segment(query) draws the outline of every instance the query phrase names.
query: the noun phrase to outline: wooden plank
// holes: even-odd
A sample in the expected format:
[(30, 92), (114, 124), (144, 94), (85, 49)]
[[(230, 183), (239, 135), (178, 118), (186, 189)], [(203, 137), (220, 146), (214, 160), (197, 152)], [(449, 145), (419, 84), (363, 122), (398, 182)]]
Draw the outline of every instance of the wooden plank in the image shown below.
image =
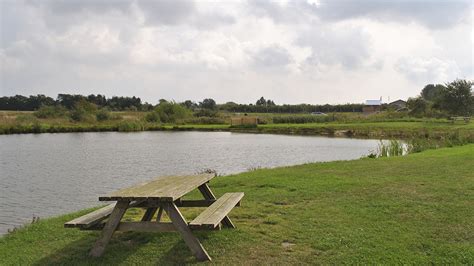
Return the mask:
[[(216, 201), (216, 197), (213, 193), (210, 188), (207, 184), (204, 184), (198, 187), (198, 188), (201, 193), (205, 199)], [(229, 217), (227, 215), (222, 219), (221, 223), (225, 226), (229, 228), (235, 228), (235, 226)], [(240, 200), (239, 203), (237, 204), (240, 204)]]
[(106, 196), (99, 197), (99, 201), (128, 200), (130, 201), (135, 200), (157, 200), (167, 202), (174, 201), (215, 177), (215, 174), (203, 174), (199, 175), (177, 176), (170, 176), (160, 177), (154, 180), (131, 187), (119, 190)]
[(235, 193), (226, 193), (213, 204), (205, 210), (197, 217), (189, 223), (190, 228), (197, 227), (207, 226), (211, 228), (215, 228), (238, 203), (244, 196), (244, 192), (237, 192)]
[(90, 255), (94, 257), (100, 257), (103, 253), (114, 232), (118, 226), (129, 205), (129, 201), (119, 201), (115, 206), (106, 224), (101, 233), (101, 235), (90, 252)]
[(103, 220), (110, 216), (115, 206), (115, 203), (109, 205), (82, 216), (74, 219), (64, 224), (64, 227), (68, 228), (77, 227), (83, 228), (87, 228), (99, 223)]
[(121, 222), (118, 227), (117, 230), (118, 231), (126, 232), (130, 231), (143, 232), (176, 232), (176, 230), (175, 226), (171, 223), (146, 222)]
[[(98, 224), (110, 216), (116, 203), (114, 203), (104, 207), (82, 216), (74, 219), (64, 224), (64, 227), (69, 228), (77, 227), (81, 229), (86, 229), (94, 226)], [(136, 202), (130, 203), (129, 208), (138, 206), (144, 203), (140, 201)]]
[(200, 261), (210, 261), (211, 259), (207, 252), (199, 241), (192, 233), (192, 232), (181, 213), (179, 211), (174, 203), (169, 203), (164, 205), (164, 208), (171, 220), (177, 231), (180, 233), (188, 247), (190, 248), (196, 258)]

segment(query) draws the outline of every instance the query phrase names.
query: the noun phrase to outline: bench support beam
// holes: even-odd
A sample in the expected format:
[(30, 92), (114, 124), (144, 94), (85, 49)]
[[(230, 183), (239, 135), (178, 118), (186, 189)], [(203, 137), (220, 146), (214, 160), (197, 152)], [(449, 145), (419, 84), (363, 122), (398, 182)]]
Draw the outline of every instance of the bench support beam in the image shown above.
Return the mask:
[(94, 246), (90, 252), (90, 255), (94, 257), (100, 257), (103, 253), (114, 232), (117, 228), (119, 224), (129, 205), (129, 201), (118, 201), (113, 210), (111, 214), (102, 231), (100, 238), (96, 242)]
[(156, 219), (156, 222), (160, 222), (162, 217), (163, 209), (162, 205), (161, 207), (160, 205)]
[(141, 220), (142, 221), (151, 221), (153, 217), (157, 210), (157, 208), (155, 207), (150, 207), (152, 208), (147, 208), (147, 209)]
[(181, 235), (187, 245), (191, 250), (195, 256), (199, 261), (211, 261), (211, 259), (207, 252), (197, 238), (194, 236), (185, 219), (180, 212), (177, 207), (174, 203), (168, 203), (164, 205), (164, 208), (176, 229)]

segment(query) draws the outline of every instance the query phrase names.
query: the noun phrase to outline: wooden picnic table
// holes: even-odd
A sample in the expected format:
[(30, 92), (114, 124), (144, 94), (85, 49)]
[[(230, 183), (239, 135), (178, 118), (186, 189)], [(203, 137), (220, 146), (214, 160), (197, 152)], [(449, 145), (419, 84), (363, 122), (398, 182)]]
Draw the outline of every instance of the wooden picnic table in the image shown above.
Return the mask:
[(467, 125), (470, 121), (471, 117), (467, 116), (466, 117), (460, 116), (452, 116), (454, 117), (450, 117), (449, 120), (453, 123), (455, 123), (457, 121), (464, 121)]
[[(216, 175), (212, 174), (202, 174), (200, 175), (176, 176), (160, 177), (148, 182), (131, 187), (119, 190), (108, 195), (99, 197), (99, 201), (115, 201), (117, 202), (65, 223), (64, 227), (77, 227), (83, 230), (102, 230), (101, 235), (89, 253), (93, 256), (101, 256), (115, 231), (165, 232), (178, 231), (197, 259), (201, 261), (212, 260), (197, 238), (193, 235), (192, 230), (221, 230), (221, 224), (226, 227), (236, 228), (227, 215), (235, 206), (239, 206), (244, 194), (243, 192), (229, 193), (224, 194), (221, 198), (217, 199), (207, 184)], [(146, 208), (146, 210), (140, 222), (124, 222), (120, 221), (128, 208)], [(208, 207), (192, 221), (188, 223), (177, 207)], [(195, 189), (199, 190), (203, 196), (204, 200), (182, 200), (182, 197)], [(163, 210), (166, 212), (171, 222), (161, 222)], [(155, 221), (152, 220), (157, 212)]]

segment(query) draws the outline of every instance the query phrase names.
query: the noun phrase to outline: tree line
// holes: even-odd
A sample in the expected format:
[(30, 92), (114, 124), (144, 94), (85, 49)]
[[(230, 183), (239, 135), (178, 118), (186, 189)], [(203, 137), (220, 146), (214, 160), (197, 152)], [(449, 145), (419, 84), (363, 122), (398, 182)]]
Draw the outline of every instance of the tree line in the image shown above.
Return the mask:
[(411, 115), (422, 117), (442, 117), (447, 115), (468, 116), (472, 115), (474, 112), (474, 95), (472, 89), (474, 82), (465, 80), (457, 79), (457, 80), (444, 84), (429, 84), (424, 87), (421, 92), (420, 95), (414, 98), (410, 98), (407, 103)]
[[(149, 120), (156, 120), (158, 116), (163, 120), (169, 120), (170, 112), (175, 111), (181, 114), (187, 113), (180, 109), (180, 106), (192, 112), (195, 117), (216, 117), (218, 111), (224, 111), (238, 113), (303, 113), (322, 112), (326, 113), (335, 112), (362, 112), (364, 104), (345, 104), (329, 105), (298, 104), (294, 105), (286, 104), (277, 105), (273, 100), (261, 97), (253, 104), (240, 104), (233, 102), (229, 102), (222, 104), (217, 104), (213, 98), (207, 98), (199, 102), (188, 100), (179, 103), (160, 99), (158, 104), (154, 105), (144, 102), (138, 97), (121, 97), (115, 96), (108, 98), (101, 94), (84, 96), (77, 94), (58, 94), (56, 99), (40, 94), (27, 97), (20, 95), (0, 97), (0, 110), (36, 111), (43, 107), (60, 107), (69, 110), (79, 110), (93, 108), (110, 111), (155, 111), (159, 111), (155, 117), (150, 116)], [(474, 113), (474, 98), (472, 90), (473, 82), (465, 80), (457, 80), (444, 84), (428, 84), (422, 90), (420, 95), (414, 98), (410, 98), (407, 103), (411, 116), (442, 117), (448, 115), (457, 115), (468, 116)], [(44, 109), (49, 113), (54, 109)], [(389, 108), (385, 103), (383, 109)], [(57, 108), (53, 110), (62, 110)]]
[[(58, 94), (56, 99), (41, 94), (37, 95), (25, 96), (20, 95), (0, 97), (0, 110), (31, 111), (39, 110), (43, 106), (62, 106), (71, 111), (78, 103), (87, 102), (95, 105), (99, 108), (106, 108), (112, 111), (151, 111), (163, 103), (169, 102), (164, 99), (160, 99), (158, 105), (153, 105), (143, 101), (138, 97), (121, 97), (115, 96), (108, 98), (104, 95), (98, 94), (96, 95), (92, 94), (87, 96), (76, 94)], [(192, 111), (197, 112), (199, 116), (213, 116), (215, 112), (222, 111), (248, 113), (300, 113), (323, 112), (361, 112), (363, 105), (359, 104), (320, 105), (302, 104), (292, 105), (288, 104), (278, 105), (272, 100), (262, 97), (253, 104), (238, 104), (234, 102), (229, 102), (222, 104), (217, 104), (215, 100), (211, 98), (206, 98), (199, 102), (188, 100), (178, 103)]]
[(143, 111), (147, 111), (153, 109), (153, 105), (147, 103), (143, 103), (139, 97), (121, 97), (115, 96), (111, 98), (106, 98), (105, 95), (98, 94), (96, 95), (92, 94), (87, 96), (76, 94), (58, 94), (56, 99), (40, 94), (38, 95), (32, 95), (28, 97), (20, 95), (10, 96), (12, 97), (5, 96), (0, 98), (0, 110), (32, 111), (38, 110), (41, 106), (61, 106), (70, 110), (74, 108), (77, 103), (84, 102), (88, 102), (93, 104), (100, 108), (106, 107), (111, 110), (118, 111), (130, 110), (134, 111), (138, 110)]

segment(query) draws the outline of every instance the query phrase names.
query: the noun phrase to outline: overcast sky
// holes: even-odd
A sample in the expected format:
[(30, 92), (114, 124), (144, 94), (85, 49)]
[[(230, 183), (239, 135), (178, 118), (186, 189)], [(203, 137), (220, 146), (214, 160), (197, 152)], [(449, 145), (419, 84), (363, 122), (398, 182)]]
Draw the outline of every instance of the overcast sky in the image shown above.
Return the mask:
[(242, 103), (254, 102), (261, 96), (272, 99), (277, 103), (311, 103), (316, 104), (358, 102), (383, 97), (384, 101), (416, 96), (426, 83), (445, 83), (458, 78), (473, 79), (473, 19), (474, 9), (472, 1), (440, 0), (354, 0), (238, 1), (120, 0), (110, 1), (88, 0), (51, 1), (45, 0), (0, 0), (1, 17), (0, 70), (0, 96), (42, 94), (55, 97), (59, 93), (98, 94), (125, 96), (137, 96), (153, 104), (161, 98), (182, 101), (188, 99), (198, 101), (210, 96), (220, 103), (231, 101)]

